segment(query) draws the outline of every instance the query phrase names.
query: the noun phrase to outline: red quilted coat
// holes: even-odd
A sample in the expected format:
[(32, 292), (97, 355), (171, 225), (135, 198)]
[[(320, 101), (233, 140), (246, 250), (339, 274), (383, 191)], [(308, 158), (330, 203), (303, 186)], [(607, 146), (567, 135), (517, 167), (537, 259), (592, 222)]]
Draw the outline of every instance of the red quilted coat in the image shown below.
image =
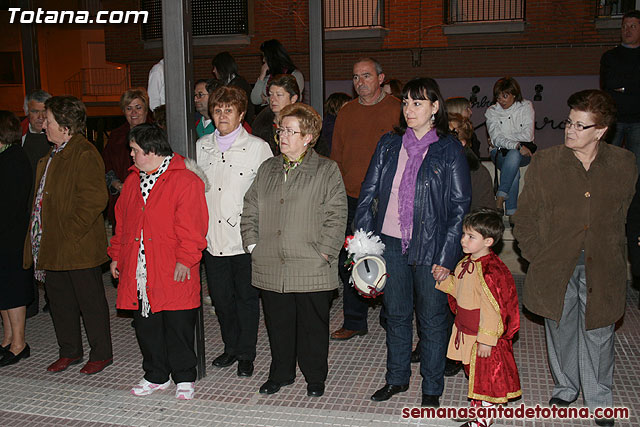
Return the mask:
[[(111, 240), (108, 254), (117, 264), (120, 275), (117, 299), (117, 309), (138, 310), (136, 270), (141, 230), (144, 230), (144, 242), (147, 267), (147, 293), (152, 313), (167, 310), (184, 310), (199, 307), (201, 286), (199, 268), (202, 252), (206, 247), (206, 237), (208, 225), (208, 213), (205, 197), (205, 184), (199, 176), (187, 168), (184, 157), (175, 153), (168, 169), (161, 175), (144, 203), (140, 189), (139, 170), (133, 165), (126, 180), (115, 209), (117, 222), (115, 234)], [(181, 282), (174, 281), (173, 276), (177, 262), (189, 267), (191, 278)]]

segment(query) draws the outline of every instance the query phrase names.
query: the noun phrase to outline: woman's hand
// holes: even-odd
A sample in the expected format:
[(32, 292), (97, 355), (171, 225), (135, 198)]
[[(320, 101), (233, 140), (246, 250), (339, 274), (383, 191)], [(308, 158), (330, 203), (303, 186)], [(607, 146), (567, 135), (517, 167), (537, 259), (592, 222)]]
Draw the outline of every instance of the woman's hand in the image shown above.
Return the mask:
[(183, 282), (186, 280), (184, 279), (190, 280), (190, 269), (186, 266), (178, 262), (177, 261), (176, 266), (174, 273), (174, 281)]
[(450, 274), (450, 270), (444, 267), (434, 264), (431, 271), (435, 280), (438, 281), (442, 281), (446, 279), (449, 275)]
[(265, 61), (262, 65), (260, 75), (259, 74), (258, 80), (264, 80), (269, 70), (269, 68), (266, 62)]
[(492, 346), (486, 345), (487, 344), (478, 343), (477, 350), (477, 356), (480, 357), (485, 358), (491, 356)]
[(112, 275), (112, 277), (116, 279), (119, 278), (119, 271), (117, 268), (118, 261), (112, 261), (110, 264), (110, 271)]
[(520, 154), (527, 157), (531, 157), (533, 154), (526, 146), (522, 145), (521, 144), (520, 151), (519, 149)]

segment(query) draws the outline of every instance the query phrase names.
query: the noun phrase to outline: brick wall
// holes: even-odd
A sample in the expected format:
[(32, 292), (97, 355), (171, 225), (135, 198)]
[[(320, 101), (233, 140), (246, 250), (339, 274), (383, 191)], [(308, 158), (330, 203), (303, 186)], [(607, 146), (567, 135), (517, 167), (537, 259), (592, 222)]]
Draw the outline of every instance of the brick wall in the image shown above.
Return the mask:
[[(350, 80), (353, 62), (360, 56), (374, 56), (381, 62), (387, 75), (405, 81), (414, 76), (429, 76), (440, 78), (480, 77), (502, 75), (534, 76), (597, 75), (601, 53), (619, 43), (619, 30), (597, 30), (594, 23), (595, 2), (591, 0), (571, 0), (567, 1), (531, 0), (527, 2), (525, 31), (518, 33), (459, 35), (444, 35), (442, 1), (385, 0), (385, 10), (387, 34), (383, 39), (330, 40), (325, 43), (325, 75), (327, 80)], [(286, 46), (298, 68), (308, 77), (308, 2), (298, 0), (254, 0), (254, 25), (250, 44), (246, 46), (194, 46), (194, 60), (195, 78), (207, 78), (211, 76), (210, 60), (218, 52), (228, 50), (236, 58), (242, 75), (251, 83), (256, 79), (261, 65), (259, 47), (261, 42), (270, 38), (277, 38)], [(111, 25), (104, 28), (108, 60), (130, 64), (132, 85), (145, 85), (149, 69), (162, 55), (162, 49), (144, 49), (139, 25)], [(104, 9), (123, 10), (131, 9), (131, 2), (124, 0), (103, 0)], [(420, 66), (413, 66), (412, 52), (419, 54)]]

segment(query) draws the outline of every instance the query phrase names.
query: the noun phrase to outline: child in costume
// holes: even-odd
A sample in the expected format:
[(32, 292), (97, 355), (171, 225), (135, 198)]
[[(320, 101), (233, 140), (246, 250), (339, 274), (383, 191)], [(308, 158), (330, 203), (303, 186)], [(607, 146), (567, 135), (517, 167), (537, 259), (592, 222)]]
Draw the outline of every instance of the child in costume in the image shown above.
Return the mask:
[[(490, 248), (502, 238), (504, 225), (499, 214), (492, 209), (479, 209), (466, 216), (463, 222), (462, 248), (466, 255), (457, 265), (453, 275), (437, 284), (436, 288), (448, 294), (451, 308), (456, 316), (448, 349), (447, 357), (453, 360), (461, 360), (469, 377), (468, 397), (472, 400), (472, 407), (488, 407), (521, 396), (519, 376), (512, 349), (512, 340), (520, 325), (518, 299), (514, 281), (509, 269)], [(489, 427), (494, 421), (490, 418), (478, 418), (462, 425), (469, 427)]]

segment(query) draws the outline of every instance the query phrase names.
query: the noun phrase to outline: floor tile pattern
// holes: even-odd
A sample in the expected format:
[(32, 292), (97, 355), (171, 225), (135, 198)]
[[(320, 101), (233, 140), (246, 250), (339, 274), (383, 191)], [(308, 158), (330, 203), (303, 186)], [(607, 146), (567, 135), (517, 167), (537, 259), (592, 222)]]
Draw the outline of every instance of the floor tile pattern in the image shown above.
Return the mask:
[[(461, 423), (448, 420), (414, 420), (401, 418), (401, 408), (420, 404), (420, 369), (415, 363), (409, 390), (385, 402), (373, 402), (368, 397), (384, 383), (386, 347), (384, 330), (378, 324), (379, 307), (369, 311), (369, 334), (344, 342), (330, 341), (329, 370), (326, 394), (320, 398), (307, 398), (304, 379), (298, 370), (296, 383), (271, 396), (260, 395), (257, 390), (267, 378), (270, 357), (266, 331), (261, 319), (254, 377), (238, 378), (235, 366), (219, 369), (209, 364), (223, 349), (215, 315), (207, 308), (204, 312), (206, 340), (207, 376), (196, 384), (196, 398), (190, 402), (178, 401), (174, 398), (175, 386), (147, 397), (133, 397), (128, 390), (142, 378), (141, 357), (130, 319), (115, 312), (116, 290), (105, 272), (105, 287), (111, 308), (111, 321), (115, 363), (100, 374), (88, 376), (79, 373), (80, 365), (73, 366), (64, 372), (56, 374), (46, 373), (46, 367), (57, 358), (57, 346), (50, 315), (42, 313), (28, 320), (27, 337), (32, 356), (14, 366), (0, 368), (0, 426), (11, 426), (257, 426), (455, 426)], [(630, 407), (631, 419), (617, 421), (618, 426), (640, 426), (640, 311), (638, 307), (638, 291), (629, 286), (627, 312), (617, 331), (614, 401), (616, 405)], [(523, 317), (518, 341), (514, 345), (524, 396), (510, 406), (544, 404), (548, 401), (553, 384), (547, 365), (542, 321), (527, 313)], [(447, 406), (466, 406), (467, 381), (462, 373), (447, 379), (441, 403)], [(592, 420), (502, 420), (495, 425), (524, 426), (594, 426)], [(342, 325), (342, 298), (337, 298), (332, 308), (331, 331)], [(522, 287), (524, 277), (516, 276), (519, 292)], [(580, 399), (571, 406), (582, 404)], [(89, 353), (85, 338), (85, 352)]]

